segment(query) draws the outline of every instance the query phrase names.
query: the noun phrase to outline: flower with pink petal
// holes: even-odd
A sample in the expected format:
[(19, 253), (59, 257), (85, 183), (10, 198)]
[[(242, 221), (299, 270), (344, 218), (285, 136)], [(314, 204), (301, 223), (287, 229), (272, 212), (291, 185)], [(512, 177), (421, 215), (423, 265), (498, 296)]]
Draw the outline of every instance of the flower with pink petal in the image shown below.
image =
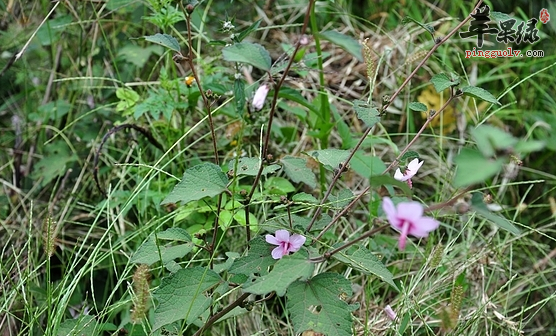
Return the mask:
[(264, 105), (266, 97), (270, 90), (270, 88), (268, 84), (264, 84), (260, 86), (259, 87), (255, 93), (252, 103), (253, 108), (256, 110), (261, 110)]
[(289, 254), (289, 252), (294, 252), (298, 251), (305, 242), (307, 237), (297, 234), (293, 234), (291, 237), (290, 234), (287, 230), (277, 230), (274, 236), (269, 234), (266, 235), (266, 241), (270, 244), (275, 245), (279, 245), (273, 249), (271, 254), (274, 259), (281, 259), (285, 255)]
[(420, 168), (423, 165), (424, 161), (419, 162), (419, 158), (416, 158), (410, 162), (406, 168), (405, 173), (402, 174), (400, 168), (397, 169), (394, 175), (394, 179), (404, 182), (406, 180), (411, 189), (412, 183), (411, 178), (416, 175), (417, 172)]
[(401, 233), (398, 243), (399, 250), (404, 250), (408, 234), (420, 238), (427, 237), (430, 232), (438, 228), (439, 224), (434, 218), (423, 216), (424, 210), (422, 205), (417, 202), (402, 202), (395, 206), (391, 199), (387, 197), (383, 197), (382, 207), (386, 215), (391, 226)]
[(392, 308), (390, 305), (387, 305), (384, 309), (384, 311), (390, 320), (394, 321), (396, 319), (397, 315), (397, 314)]

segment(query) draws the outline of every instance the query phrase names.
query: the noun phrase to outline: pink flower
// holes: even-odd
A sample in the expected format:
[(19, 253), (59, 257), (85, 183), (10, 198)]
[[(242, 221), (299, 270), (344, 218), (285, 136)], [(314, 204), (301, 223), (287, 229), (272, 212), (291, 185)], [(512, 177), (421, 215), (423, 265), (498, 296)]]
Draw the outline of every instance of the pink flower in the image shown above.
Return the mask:
[(396, 319), (397, 315), (395, 311), (394, 311), (390, 305), (387, 305), (384, 309), (384, 311), (390, 320), (394, 321)]
[(404, 172), (403, 175), (399, 167), (394, 174), (395, 179), (404, 182), (402, 181), (407, 181), (408, 184), (410, 188), (412, 187), (412, 183), (411, 178), (416, 175), (417, 172), (420, 168), (424, 162), (424, 161), (419, 162), (419, 158), (416, 158), (410, 162), (406, 168), (405, 174)]
[(420, 238), (428, 237), (428, 233), (438, 228), (439, 224), (434, 218), (423, 216), (423, 206), (417, 202), (401, 202), (396, 207), (390, 198), (384, 196), (383, 200), (382, 207), (387, 216), (390, 225), (401, 233), (398, 243), (399, 250), (404, 250), (408, 234)]
[(286, 230), (278, 230), (275, 232), (275, 236), (268, 234), (266, 236), (266, 241), (273, 245), (278, 245), (278, 247), (274, 248), (271, 254), (274, 259), (281, 259), (285, 255), (286, 255), (290, 252), (295, 252), (299, 250), (301, 246), (305, 243), (306, 239), (303, 235), (295, 234), (290, 237), (290, 233)]
[(255, 94), (252, 102), (252, 106), (253, 106), (255, 110), (261, 110), (265, 102), (266, 97), (268, 93), (270, 90), (270, 88), (268, 84), (267, 84), (260, 85)]

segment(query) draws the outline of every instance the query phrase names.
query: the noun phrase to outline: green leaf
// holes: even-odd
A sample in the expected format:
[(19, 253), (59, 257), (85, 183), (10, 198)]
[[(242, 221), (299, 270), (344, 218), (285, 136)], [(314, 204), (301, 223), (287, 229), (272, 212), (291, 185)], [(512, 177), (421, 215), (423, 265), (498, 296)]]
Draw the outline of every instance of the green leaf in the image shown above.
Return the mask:
[(370, 185), (376, 188), (376, 187), (383, 186), (383, 185), (387, 187), (390, 186), (396, 186), (400, 188), (408, 198), (411, 198), (412, 192), (407, 183), (405, 182), (399, 181), (390, 176), (380, 174), (382, 175), (375, 175), (371, 176), (370, 181)]
[(166, 246), (165, 244), (157, 243), (155, 234), (151, 234), (148, 238), (137, 250), (130, 259), (130, 262), (137, 264), (144, 264), (151, 265), (159, 261), (164, 265), (168, 264), (171, 260), (182, 258), (192, 250), (194, 246), (191, 237), (184, 229), (178, 228), (171, 228), (158, 234), (159, 241), (164, 240), (170, 241), (171, 243), (183, 242), (183, 244), (171, 245)]
[(409, 109), (410, 109), (414, 111), (420, 112), (424, 112), (428, 110), (426, 105), (422, 103), (418, 102), (413, 102), (409, 104)]
[(239, 33), (236, 38), (237, 38), (238, 42), (240, 42), (251, 33), (256, 30), (259, 26), (262, 20), (263, 19), (259, 19), (248, 27)]
[(329, 336), (352, 336), (352, 319), (351, 312), (353, 308), (340, 298), (345, 297), (350, 298), (352, 295), (351, 283), (339, 274), (335, 273), (321, 273), (306, 281), (296, 281), (287, 289), (287, 309), (291, 317), (296, 335), (309, 330)]
[(312, 195), (303, 192), (301, 193), (296, 194), (292, 197), (292, 201), (296, 203), (300, 203), (317, 204), (320, 202)]
[(330, 195), (329, 200), (329, 206), (335, 209), (341, 209), (348, 205), (351, 202), (354, 197), (352, 191), (346, 188), (347, 189), (341, 189), (337, 195)]
[(463, 148), (458, 156), (453, 161), (458, 165), (454, 179), (454, 185), (457, 187), (465, 187), (477, 183), (481, 183), (483, 182), (497, 173), (502, 169), (504, 161), (500, 159), (495, 160), (486, 158), (479, 152), (473, 149)]
[(291, 88), (287, 87), (281, 87), (279, 93), (279, 97), (291, 101), (295, 102), (310, 110), (311, 110), (316, 113), (319, 110), (304, 97), (303, 96), (299, 90), (295, 90)]
[[(260, 167), (260, 159), (255, 157), (253, 158), (248, 158), (244, 157), (239, 159), (237, 166), (237, 170), (236, 174), (239, 176), (243, 175), (250, 176), (256, 176)], [(274, 164), (263, 168), (262, 174), (265, 175), (275, 172), (281, 168), (279, 165)], [(228, 164), (228, 169), (234, 169), (235, 165), (235, 161), (230, 161)]]
[(278, 195), (286, 195), (291, 192), (295, 192), (295, 187), (287, 179), (280, 177), (270, 177), (264, 184), (265, 190), (271, 194)]
[(515, 154), (516, 153), (527, 154), (534, 151), (539, 151), (545, 148), (546, 144), (546, 142), (544, 141), (528, 140), (519, 140), (517, 144), (514, 147)]
[(186, 170), (182, 179), (174, 188), (170, 194), (165, 198), (161, 204), (182, 202), (182, 205), (192, 201), (199, 200), (205, 197), (213, 197), (226, 190), (226, 186), (228, 182), (227, 176), (222, 172), (220, 167), (212, 163), (203, 163)]
[(483, 201), (483, 197), (481, 193), (475, 192), (472, 197), (471, 202), (471, 209), (477, 212), (481, 216), (497, 225), (501, 228), (515, 235), (519, 235), (521, 233), (519, 229), (506, 219), (493, 213), (489, 211), (487, 207)]
[(376, 108), (372, 107), (365, 101), (360, 100), (356, 100), (352, 102), (356, 113), (358, 118), (362, 120), (368, 127), (373, 127), (376, 123), (380, 122), (379, 112)]
[(60, 324), (57, 332), (57, 336), (79, 336), (86, 335), (95, 336), (100, 334), (100, 329), (96, 327), (99, 325), (94, 316), (86, 315), (82, 315), (76, 319), (66, 320)]
[(156, 330), (163, 326), (185, 318), (186, 323), (190, 324), (196, 321), (199, 316), (210, 306), (212, 299), (204, 295), (206, 291), (218, 285), (221, 280), (220, 276), (212, 270), (201, 267), (194, 267), (180, 270), (162, 279), (160, 285), (153, 293), (154, 298), (159, 301), (154, 312), (154, 322), (153, 329)]
[(180, 52), (180, 48), (179, 43), (176, 38), (170, 35), (157, 33), (158, 34), (147, 36), (143, 36), (147, 41), (161, 45), (164, 47), (168, 48), (176, 52)]
[(245, 104), (246, 101), (245, 96), (245, 82), (240, 78), (238, 78), (234, 80), (234, 100), (236, 104), (236, 110), (237, 114), (241, 117), (243, 117)]
[(496, 127), (489, 125), (480, 125), (470, 131), (471, 135), (475, 141), (478, 148), (485, 157), (491, 157), (495, 155), (497, 150), (501, 150), (513, 148), (513, 146), (519, 141), (510, 134)]
[(355, 57), (361, 62), (365, 61), (364, 60), (362, 54), (362, 47), (359, 42), (350, 36), (348, 36), (337, 31), (326, 31), (319, 34), (322, 38), (331, 42), (337, 45)]
[(416, 20), (411, 17), (407, 16), (405, 16), (402, 20), (402, 24), (405, 25), (410, 22), (412, 22), (418, 25), (423, 29), (429, 33), (432, 37), (434, 37), (434, 33), (435, 31), (433, 26), (429, 24), (424, 24)]
[(233, 264), (229, 269), (229, 273), (234, 274), (242, 274), (250, 276), (255, 273), (263, 275), (268, 273), (268, 268), (276, 262), (271, 256), (271, 252), (273, 245), (268, 244), (261, 235), (250, 242), (250, 247), (246, 256), (241, 257), (235, 260)]
[(283, 164), (284, 171), (291, 180), (296, 183), (302, 182), (306, 184), (312, 188), (316, 188), (317, 182), (315, 175), (309, 167), (307, 167), (307, 160), (303, 158), (296, 157), (290, 156), (286, 156), (279, 160)]
[(460, 84), (460, 80), (458, 75), (454, 73), (440, 73), (433, 76), (430, 81), (434, 86), (436, 91), (439, 93), (443, 92), (446, 89), (450, 87), (456, 86)]
[(386, 170), (386, 166), (380, 158), (376, 156), (370, 155), (365, 155), (362, 151), (358, 151), (354, 156), (350, 162), (350, 165), (353, 170), (361, 176), (368, 179), (373, 175), (380, 175)]
[(467, 86), (461, 88), (463, 95), (468, 96), (475, 98), (481, 99), (494, 104), (501, 105), (501, 103), (489, 92), (488, 91), (478, 87), (471, 86)]
[(352, 253), (344, 252), (340, 252), (333, 255), (335, 259), (349, 265), (353, 268), (360, 271), (365, 274), (370, 275), (374, 275), (398, 290), (398, 289), (393, 280), (393, 276), (392, 274), (381, 261), (368, 250), (361, 247)]
[(338, 169), (341, 163), (345, 163), (347, 159), (351, 152), (347, 150), (331, 149), (326, 149), (324, 150), (316, 150), (309, 153), (309, 155), (322, 164), (323, 164), (326, 169), (331, 170)]
[(271, 58), (269, 53), (264, 47), (260, 45), (247, 42), (241, 42), (226, 47), (222, 49), (223, 56), (226, 61), (235, 62), (246, 63), (251, 65), (262, 70), (266, 71), (270, 70), (271, 64)]
[(77, 157), (69, 151), (69, 149), (66, 143), (62, 141), (56, 141), (45, 146), (46, 154), (34, 164), (31, 176), (36, 184), (40, 179), (40, 185), (45, 186), (58, 176), (64, 175), (67, 171), (67, 166), (71, 163), (77, 161)]
[(279, 296), (283, 296), (290, 284), (299, 279), (303, 280), (309, 278), (312, 274), (314, 270), (314, 263), (309, 261), (308, 254), (304, 249), (302, 249), (290, 255), (283, 256), (274, 266), (269, 274), (259, 277), (252, 283), (247, 283), (244, 287), (244, 292), (260, 295), (264, 295), (274, 291)]

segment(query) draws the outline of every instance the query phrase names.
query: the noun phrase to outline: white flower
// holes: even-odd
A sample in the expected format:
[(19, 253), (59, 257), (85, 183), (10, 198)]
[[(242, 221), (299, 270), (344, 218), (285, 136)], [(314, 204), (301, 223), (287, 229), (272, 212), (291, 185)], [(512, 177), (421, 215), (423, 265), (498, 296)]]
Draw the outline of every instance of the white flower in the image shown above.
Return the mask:
[(395, 311), (394, 311), (390, 305), (387, 305), (384, 309), (385, 312), (389, 319), (393, 321), (396, 319), (397, 315)]
[(265, 102), (266, 97), (268, 93), (270, 90), (270, 88), (268, 84), (262, 84), (257, 90), (254, 96), (252, 103), (253, 108), (256, 110), (261, 110)]
[(406, 181), (410, 180), (413, 176), (415, 176), (417, 172), (420, 168), (424, 162), (424, 161), (419, 162), (419, 158), (416, 158), (410, 162), (407, 167), (405, 173), (402, 174), (400, 168), (397, 169), (394, 175), (394, 179), (401, 181)]

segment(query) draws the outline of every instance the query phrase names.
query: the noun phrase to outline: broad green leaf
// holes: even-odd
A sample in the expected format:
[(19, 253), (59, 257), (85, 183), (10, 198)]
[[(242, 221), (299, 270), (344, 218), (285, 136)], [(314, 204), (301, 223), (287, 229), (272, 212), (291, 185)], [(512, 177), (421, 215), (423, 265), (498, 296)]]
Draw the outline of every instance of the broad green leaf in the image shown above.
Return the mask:
[(292, 197), (292, 201), (296, 203), (301, 203), (318, 204), (319, 202), (314, 196), (303, 192), (301, 193), (296, 194)]
[(326, 149), (324, 150), (316, 150), (309, 153), (309, 155), (319, 162), (324, 165), (324, 167), (330, 170), (338, 169), (340, 164), (345, 163), (347, 159), (351, 152), (347, 150), (331, 149)]
[[(256, 176), (260, 167), (260, 158), (240, 158), (237, 165), (237, 170), (236, 174), (239, 176), (243, 175), (250, 176)], [(275, 172), (281, 168), (279, 165), (273, 164), (263, 168), (262, 174), (265, 175)], [(228, 164), (228, 169), (234, 169), (235, 165), (235, 161), (230, 161)]]
[(422, 103), (418, 102), (413, 102), (409, 104), (409, 109), (410, 109), (414, 111), (420, 112), (424, 112), (428, 110), (426, 105)]
[(174, 188), (170, 194), (165, 198), (161, 204), (175, 203), (180, 202), (183, 204), (193, 201), (199, 200), (205, 197), (213, 197), (226, 190), (228, 179), (219, 166), (212, 163), (203, 163), (186, 170), (182, 179)]
[(337, 45), (348, 52), (353, 56), (357, 58), (360, 62), (364, 61), (362, 54), (362, 47), (360, 43), (356, 40), (350, 36), (348, 36), (337, 31), (325, 31), (320, 34), (321, 37)]
[(349, 265), (353, 268), (362, 272), (368, 275), (374, 275), (376, 276), (396, 289), (398, 289), (393, 280), (393, 276), (392, 274), (381, 261), (368, 250), (361, 247), (352, 253), (342, 251), (333, 255), (333, 258)]
[(280, 177), (270, 177), (264, 184), (264, 189), (271, 194), (278, 195), (286, 195), (291, 192), (295, 192), (295, 187), (287, 179)]
[(463, 148), (458, 156), (453, 161), (458, 165), (454, 179), (454, 185), (457, 187), (465, 187), (477, 183), (481, 183), (483, 182), (497, 173), (502, 169), (504, 161), (501, 159), (487, 159), (479, 152), (473, 149)]
[(390, 186), (396, 186), (401, 189), (408, 198), (411, 198), (412, 192), (407, 183), (405, 182), (399, 181), (388, 175), (384, 175), (375, 175), (371, 176), (370, 181), (370, 185), (376, 188), (383, 185), (387, 187)]
[(310, 262), (306, 250), (302, 249), (290, 255), (283, 256), (274, 266), (270, 273), (257, 278), (254, 282), (244, 285), (244, 292), (260, 295), (264, 295), (274, 291), (279, 296), (283, 296), (290, 284), (299, 279), (304, 280), (308, 278), (312, 275), (315, 263)]
[(296, 183), (303, 182), (312, 188), (316, 188), (317, 181), (315, 175), (311, 169), (307, 165), (307, 160), (303, 158), (296, 157), (290, 156), (286, 156), (279, 160), (283, 164), (284, 171), (291, 180)]
[(439, 93), (443, 92), (446, 89), (450, 87), (459, 85), (460, 84), (460, 80), (458, 76), (454, 73), (440, 73), (433, 76), (430, 81), (434, 86), (436, 91)]
[(68, 165), (77, 160), (76, 156), (70, 152), (66, 143), (62, 141), (56, 141), (45, 146), (46, 154), (34, 164), (31, 176), (36, 184), (40, 179), (40, 185), (45, 186), (58, 176), (60, 176), (66, 173)]
[(405, 25), (410, 22), (412, 22), (418, 25), (423, 29), (431, 34), (432, 37), (434, 37), (434, 34), (435, 30), (433, 26), (429, 24), (424, 24), (419, 21), (416, 20), (411, 17), (407, 16), (405, 16), (402, 20), (402, 24)]
[(489, 125), (481, 125), (469, 131), (474, 139), (479, 150), (485, 157), (493, 157), (497, 150), (510, 149), (519, 141), (510, 134), (496, 127)]
[(262, 236), (260, 236), (251, 240), (249, 249), (246, 256), (241, 257), (235, 260), (233, 264), (229, 269), (229, 273), (234, 274), (240, 274), (251, 275), (255, 273), (263, 275), (268, 273), (268, 268), (276, 262), (271, 255), (271, 251), (274, 247), (266, 242)]
[(214, 265), (213, 270), (217, 273), (221, 273), (221, 272), (229, 270), (232, 265), (234, 264), (235, 260), (239, 259), (240, 257), (239, 253), (235, 252), (225, 252), (225, 254), (228, 258), (227, 259), (224, 263)]
[(204, 294), (209, 289), (217, 286), (221, 280), (220, 276), (212, 270), (201, 267), (193, 267), (180, 270), (162, 279), (159, 287), (154, 291), (153, 296), (158, 302), (154, 312), (154, 322), (153, 329), (156, 330), (163, 326), (185, 318), (186, 323), (190, 324), (196, 321), (199, 316), (210, 306), (212, 299)]
[(98, 323), (94, 316), (86, 315), (82, 315), (76, 319), (72, 319), (66, 320), (59, 325), (57, 333), (57, 336), (83, 336), (81, 335), (94, 336), (99, 335), (101, 331), (98, 327)]
[(312, 104), (304, 97), (303, 96), (299, 90), (295, 90), (291, 88), (287, 87), (281, 87), (279, 93), (279, 97), (291, 101), (295, 102), (310, 110), (311, 110), (316, 113), (318, 111), (316, 107)]
[(380, 122), (380, 118), (378, 110), (370, 105), (366, 101), (358, 100), (354, 100), (353, 103), (354, 109), (358, 118), (362, 120), (368, 127), (373, 127), (376, 123)]
[(487, 207), (483, 201), (483, 197), (481, 193), (475, 192), (472, 197), (471, 202), (471, 209), (477, 212), (481, 216), (497, 225), (501, 228), (515, 235), (519, 235), (521, 233), (519, 229), (514, 225), (506, 219), (500, 216), (489, 211)]
[(287, 289), (287, 307), (293, 323), (294, 328), (296, 335), (308, 330), (330, 336), (352, 336), (352, 317), (351, 312), (354, 308), (340, 298), (344, 297), (349, 298), (352, 294), (351, 284), (347, 279), (336, 273), (321, 273), (306, 281), (296, 281)]
[(516, 153), (527, 154), (534, 151), (539, 151), (545, 148), (546, 144), (545, 141), (527, 140), (519, 140), (517, 144), (514, 147), (515, 154)]
[(501, 105), (499, 101), (489, 92), (488, 91), (478, 87), (471, 86), (467, 86), (461, 88), (463, 95), (468, 96), (475, 98), (481, 99), (494, 104)]
[(180, 48), (179, 43), (176, 38), (170, 35), (157, 33), (158, 34), (148, 36), (144, 36), (145, 40), (149, 41), (150, 42), (158, 44), (170, 49), (176, 52), (180, 52)]
[(376, 156), (370, 155), (365, 155), (362, 151), (358, 151), (354, 156), (350, 162), (350, 165), (353, 170), (361, 176), (365, 178), (369, 178), (373, 175), (379, 175), (386, 170), (386, 166), (380, 158)]
[[(178, 228), (171, 228), (158, 234), (159, 242), (157, 245), (155, 234), (151, 234), (148, 238), (137, 250), (130, 259), (130, 262), (137, 264), (144, 264), (151, 265), (159, 261), (164, 265), (175, 259), (182, 258), (192, 250), (194, 246), (191, 237), (184, 229)], [(179, 241), (180, 244), (166, 246), (166, 243), (160, 242), (165, 240), (178, 243)]]
[(240, 78), (238, 78), (234, 80), (234, 99), (236, 106), (236, 110), (237, 114), (241, 117), (243, 117), (245, 104), (246, 101), (245, 96), (245, 82)]
[(262, 70), (266, 71), (270, 70), (271, 64), (271, 59), (270, 55), (266, 49), (262, 45), (246, 42), (241, 42), (226, 47), (222, 49), (223, 56), (226, 61), (235, 62), (246, 63), (251, 65)]

